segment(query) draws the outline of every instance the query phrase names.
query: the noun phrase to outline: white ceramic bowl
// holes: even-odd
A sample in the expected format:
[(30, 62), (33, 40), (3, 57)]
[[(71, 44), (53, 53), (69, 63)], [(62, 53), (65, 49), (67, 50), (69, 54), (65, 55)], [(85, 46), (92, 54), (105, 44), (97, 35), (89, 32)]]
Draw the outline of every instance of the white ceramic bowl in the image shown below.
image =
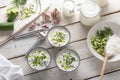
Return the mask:
[[(80, 58), (77, 52), (71, 49), (64, 49), (59, 52), (58, 53), (56, 56), (56, 63), (59, 69), (63, 71), (70, 72), (75, 70), (79, 67), (80, 63)], [(69, 53), (73, 54), (76, 59), (78, 61), (74, 62), (76, 63), (76, 67), (75, 65), (73, 69), (71, 69), (66, 70), (58, 64), (57, 59), (61, 57), (59, 56), (62, 56), (64, 54), (68, 54)], [(75, 56), (76, 56), (77, 57), (75, 57)]]
[[(32, 69), (40, 71), (45, 69), (48, 68), (49, 64), (50, 66), (51, 61), (51, 56), (50, 52), (46, 49), (42, 47), (38, 47), (31, 49), (31, 50), (27, 57), (27, 61), (29, 65)], [(47, 57), (48, 55), (50, 58), (50, 60), (45, 64), (47, 65), (42, 68), (40, 68), (38, 69), (30, 65), (31, 59), (29, 59), (30, 54), (35, 54), (33, 53), (37, 50), (41, 50), (47, 53)], [(36, 67), (40, 67), (42, 66), (38, 66)]]
[[(58, 48), (63, 47), (69, 44), (71, 37), (71, 35), (68, 29), (63, 26), (56, 26), (52, 27), (49, 31), (47, 35), (47, 39), (49, 43), (53, 46)], [(53, 44), (53, 41), (51, 41), (50, 36), (51, 38), (50, 33), (54, 31), (54, 30), (58, 30), (56, 31), (61, 30), (65, 31), (68, 36), (68, 37), (64, 44), (60, 46), (56, 45)]]
[[(103, 61), (104, 59), (104, 57), (97, 53), (93, 48), (91, 42), (91, 38), (96, 35), (96, 31), (99, 30), (104, 29), (104, 27), (110, 27), (112, 30), (114, 35), (115, 33), (119, 38), (120, 36), (120, 25), (117, 24), (113, 22), (102, 22), (100, 23), (99, 23), (93, 26), (90, 30), (87, 37), (87, 41), (88, 47), (92, 54), (97, 58)], [(112, 62), (120, 60), (120, 54), (118, 55), (117, 55), (112, 58), (108, 60), (108, 62)]]

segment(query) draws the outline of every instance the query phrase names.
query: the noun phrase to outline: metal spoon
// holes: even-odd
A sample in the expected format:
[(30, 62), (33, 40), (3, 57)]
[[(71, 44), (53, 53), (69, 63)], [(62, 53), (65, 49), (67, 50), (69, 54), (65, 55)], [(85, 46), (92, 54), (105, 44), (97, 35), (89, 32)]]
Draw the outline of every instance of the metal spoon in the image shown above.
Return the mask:
[(14, 39), (18, 39), (23, 38), (29, 36), (37, 34), (35, 33), (39, 33), (42, 34), (40, 32), (44, 31), (48, 31), (48, 29), (39, 29), (41, 30), (31, 31), (27, 33), (15, 36)]

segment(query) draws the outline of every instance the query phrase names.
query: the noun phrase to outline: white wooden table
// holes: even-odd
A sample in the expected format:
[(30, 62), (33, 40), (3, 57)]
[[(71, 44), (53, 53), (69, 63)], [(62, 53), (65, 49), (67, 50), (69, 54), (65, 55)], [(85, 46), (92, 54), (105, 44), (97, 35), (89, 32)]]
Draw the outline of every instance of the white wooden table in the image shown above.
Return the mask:
[[(66, 47), (72, 49), (73, 49), (77, 51), (81, 59), (80, 61), (80, 65), (77, 70), (67, 73), (68, 72), (64, 72), (58, 69), (55, 63), (54, 59), (57, 52), (54, 48), (49, 45), (46, 41), (41, 45), (40, 46), (44, 47), (49, 49), (52, 54), (53, 59), (51, 65), (47, 68), (49, 69), (39, 72), (41, 71), (36, 71), (32, 69), (28, 66), (27, 62), (24, 56), (25, 56), (25, 52), (34, 44), (37, 37), (30, 37), (18, 40), (12, 40), (10, 41), (6, 44), (2, 46), (0, 46), (0, 54), (1, 54), (10, 60), (13, 64), (18, 65), (20, 65), (23, 69), (24, 74), (25, 76), (25, 80), (99, 80), (99, 76), (102, 65), (102, 61), (99, 60), (92, 55), (88, 48), (86, 40), (87, 34), (89, 30), (89, 28), (82, 25), (81, 25), (79, 17), (79, 13), (75, 13), (75, 15), (71, 20), (71, 18), (69, 19), (65, 18), (62, 14), (62, 20), (60, 24), (65, 26), (70, 31), (71, 35), (71, 39), (70, 44)], [(111, 21), (120, 24), (120, 0), (108, 0), (108, 6), (105, 7), (102, 12), (102, 18), (100, 22)], [(107, 64), (105, 73), (104, 78), (104, 80), (120, 80), (120, 61), (116, 62)], [(50, 0), (53, 6), (57, 8), (61, 11), (61, 6), (63, 2), (63, 0)], [(75, 0), (76, 4), (85, 0)]]

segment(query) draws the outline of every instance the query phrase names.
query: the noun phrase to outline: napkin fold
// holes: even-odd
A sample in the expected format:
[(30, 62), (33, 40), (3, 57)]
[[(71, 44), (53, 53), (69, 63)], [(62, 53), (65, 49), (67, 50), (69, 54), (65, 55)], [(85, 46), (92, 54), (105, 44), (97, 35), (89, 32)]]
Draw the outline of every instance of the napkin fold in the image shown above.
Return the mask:
[(20, 66), (14, 65), (4, 57), (1, 55), (0, 56), (0, 80), (24, 80), (23, 77), (24, 77), (22, 69)]

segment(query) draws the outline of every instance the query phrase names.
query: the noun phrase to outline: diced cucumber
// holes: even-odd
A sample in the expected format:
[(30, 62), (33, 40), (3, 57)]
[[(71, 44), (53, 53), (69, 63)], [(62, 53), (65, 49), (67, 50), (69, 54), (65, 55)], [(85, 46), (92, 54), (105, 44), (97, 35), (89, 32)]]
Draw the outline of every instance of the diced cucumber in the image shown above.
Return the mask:
[(8, 9), (7, 10), (8, 20), (6, 21), (10, 22), (13, 22), (17, 16), (18, 14), (18, 8), (16, 6)]

